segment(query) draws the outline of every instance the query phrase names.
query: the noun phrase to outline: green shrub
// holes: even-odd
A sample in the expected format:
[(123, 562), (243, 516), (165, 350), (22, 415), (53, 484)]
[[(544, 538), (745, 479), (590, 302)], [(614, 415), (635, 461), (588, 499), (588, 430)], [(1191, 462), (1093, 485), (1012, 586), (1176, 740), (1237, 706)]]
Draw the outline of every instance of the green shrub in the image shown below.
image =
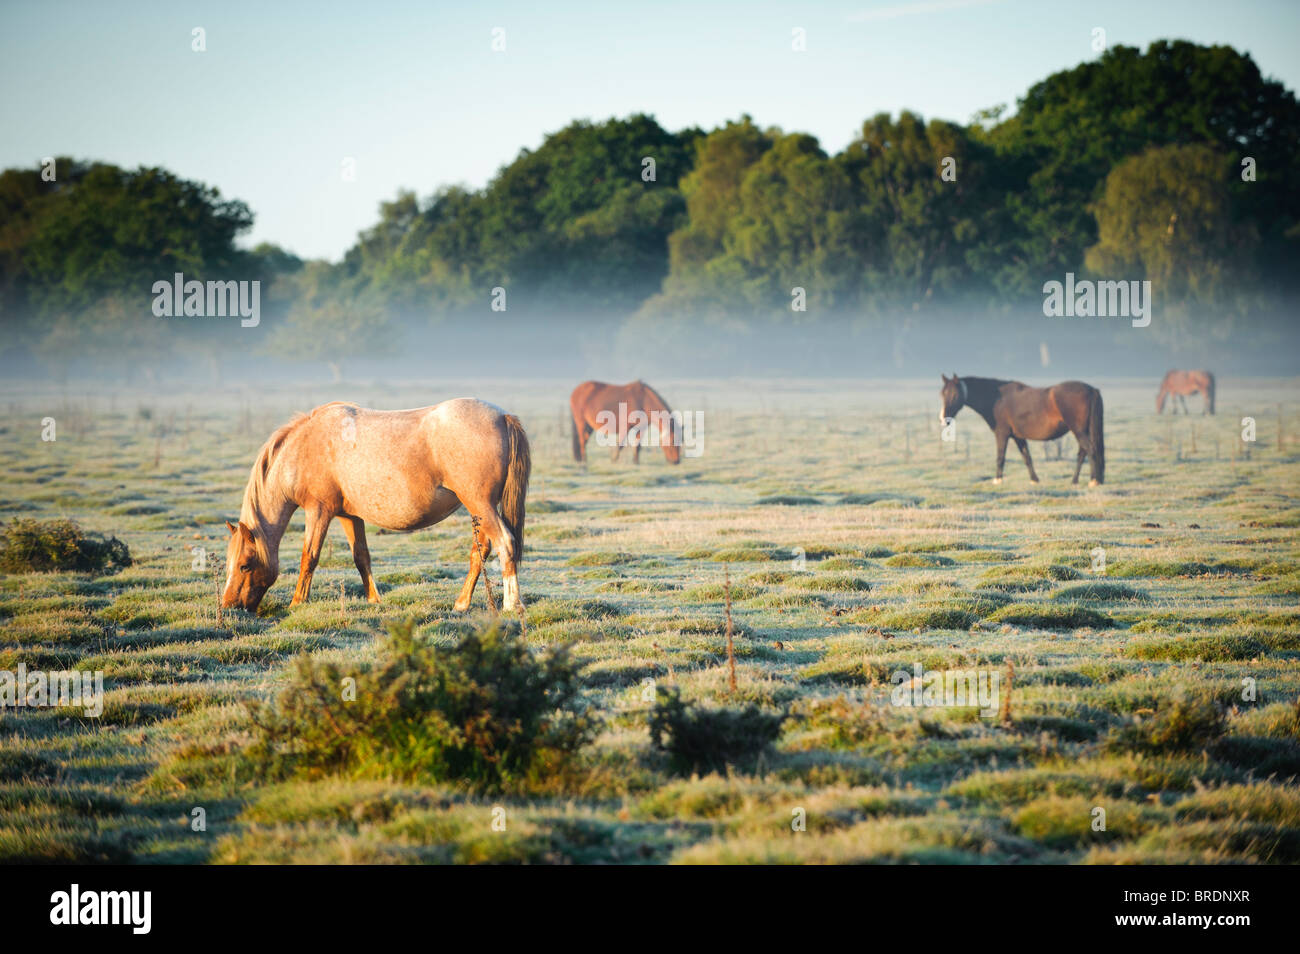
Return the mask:
[(0, 570), (9, 573), (24, 573), (58, 571), (95, 572), (113, 571), (132, 565), (127, 545), (114, 537), (106, 539), (98, 535), (84, 533), (77, 524), (69, 520), (38, 521), (20, 518), (12, 521), (5, 527), (0, 542)]
[[(595, 734), (598, 722), (586, 712), (580, 693), (579, 664), (571, 660), (565, 647), (535, 656), (518, 634), (517, 625), (498, 622), (465, 635), (455, 647), (440, 647), (416, 638), (413, 622), (392, 625), (374, 666), (343, 671), (336, 665), (301, 656), (289, 686), (281, 692), (275, 706), (251, 706), (258, 735), (251, 752), (270, 776), (340, 774), (355, 777), (462, 782), (474, 790), (520, 789), (560, 771)], [(354, 700), (344, 691), (346, 677), (355, 680)]]
[(723, 771), (730, 765), (742, 766), (752, 763), (780, 734), (785, 715), (765, 712), (752, 704), (743, 709), (698, 707), (693, 703), (681, 701), (679, 689), (669, 690), (659, 687), (650, 722), (651, 739), (655, 748), (669, 753), (674, 768), (681, 773)]

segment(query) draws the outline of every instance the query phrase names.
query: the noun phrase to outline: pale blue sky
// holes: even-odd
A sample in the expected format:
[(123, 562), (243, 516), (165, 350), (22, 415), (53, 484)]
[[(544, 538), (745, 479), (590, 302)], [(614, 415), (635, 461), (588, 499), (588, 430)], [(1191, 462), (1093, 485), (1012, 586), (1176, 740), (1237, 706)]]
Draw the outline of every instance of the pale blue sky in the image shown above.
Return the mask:
[[(424, 196), (443, 183), (480, 186), (520, 151), (572, 120), (651, 112), (666, 128), (711, 127), (748, 111), (760, 124), (812, 132), (831, 153), (843, 148), (870, 114), (903, 109), (964, 122), (979, 108), (1014, 101), (1034, 80), (1093, 57), (1092, 29), (1103, 27), (1109, 43), (1143, 46), (1160, 37), (1229, 44), (1251, 53), (1263, 71), (1295, 90), (1300, 83), (1300, 3), (1285, 0), (1066, 2), (1062, 0), (853, 0), (814, 4), (758, 0), (618, 3), (262, 2), (109, 2), (103, 0), (0, 1), (0, 166), (36, 165), (44, 155), (69, 154), (127, 165), (159, 164), (249, 202), (257, 221), (248, 241), (272, 240), (304, 256), (337, 258), (376, 217), (377, 204), (405, 186)], [(807, 53), (791, 52), (792, 27), (807, 30)], [(206, 29), (207, 52), (191, 51), (193, 27)], [(491, 51), (492, 28), (506, 29), (506, 52)], [(356, 159), (356, 181), (341, 181), (342, 158)]]

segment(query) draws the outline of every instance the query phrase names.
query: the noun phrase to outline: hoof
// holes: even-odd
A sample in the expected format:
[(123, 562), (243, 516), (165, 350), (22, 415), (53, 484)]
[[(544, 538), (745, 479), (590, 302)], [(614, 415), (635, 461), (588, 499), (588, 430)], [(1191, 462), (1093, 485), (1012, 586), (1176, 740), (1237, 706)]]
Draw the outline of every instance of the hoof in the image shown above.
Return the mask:
[(1039, 479), (1035, 478), (1031, 478), (1030, 483), (1034, 485), (1038, 485), (1040, 483)]
[(469, 602), (462, 602), (458, 600), (453, 607), (453, 611), (461, 613), (466, 612), (469, 608)]
[(1094, 479), (1089, 481), (1088, 487), (1094, 487), (1099, 486), (1099, 482)]
[(993, 484), (998, 485), (1002, 484), (1002, 478), (998, 477), (994, 477), (992, 481)]

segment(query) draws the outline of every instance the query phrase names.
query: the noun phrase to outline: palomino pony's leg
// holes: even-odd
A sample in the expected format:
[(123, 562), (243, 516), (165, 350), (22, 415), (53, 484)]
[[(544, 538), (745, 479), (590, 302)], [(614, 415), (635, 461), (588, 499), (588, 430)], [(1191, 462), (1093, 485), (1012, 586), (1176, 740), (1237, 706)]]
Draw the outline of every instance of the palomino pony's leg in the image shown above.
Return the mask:
[(473, 539), (470, 560), (469, 571), (460, 593), (454, 605), (454, 611), (463, 612), (469, 609), (476, 586), (484, 561), (490, 557), (492, 546), (491, 540), (481, 533), (478, 518), (471, 517), (473, 528)]
[(355, 564), (361, 578), (368, 602), (375, 603), (380, 601), (379, 592), (373, 577), (364, 526), (364, 522), (361, 518), (340, 514), (340, 520), (353, 555)]
[(317, 566), (330, 521), (334, 515), (323, 509), (307, 509), (306, 525), (303, 550), (298, 581), (295, 590), (291, 605), (296, 605), (309, 599), (312, 577)]
[(523, 607), (517, 579), (517, 563), (520, 555), (516, 554), (513, 537), (490, 502), (485, 500), (471, 505), (467, 502), (466, 507), (479, 524), (480, 532), (496, 547), (501, 568), (503, 593), (502, 602), (502, 609), (506, 611), (521, 611)]
[(1039, 479), (1034, 469), (1029, 450), (1027, 441), (1015, 435), (1013, 438), (1028, 468), (1031, 482), (1036, 484), (1039, 483)]

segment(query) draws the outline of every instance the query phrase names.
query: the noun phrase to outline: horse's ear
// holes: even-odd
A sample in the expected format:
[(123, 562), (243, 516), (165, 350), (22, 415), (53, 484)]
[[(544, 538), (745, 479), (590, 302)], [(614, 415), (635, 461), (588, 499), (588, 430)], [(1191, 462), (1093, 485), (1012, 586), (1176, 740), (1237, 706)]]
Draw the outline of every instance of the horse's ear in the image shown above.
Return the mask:
[(236, 525), (227, 520), (225, 523), (229, 531), (232, 536), (236, 533), (237, 529)]
[(941, 377), (942, 381), (946, 384), (949, 381), (948, 377), (941, 372)]
[(254, 536), (252, 530), (241, 521), (238, 525), (238, 530), (246, 540), (251, 544), (254, 540)]

